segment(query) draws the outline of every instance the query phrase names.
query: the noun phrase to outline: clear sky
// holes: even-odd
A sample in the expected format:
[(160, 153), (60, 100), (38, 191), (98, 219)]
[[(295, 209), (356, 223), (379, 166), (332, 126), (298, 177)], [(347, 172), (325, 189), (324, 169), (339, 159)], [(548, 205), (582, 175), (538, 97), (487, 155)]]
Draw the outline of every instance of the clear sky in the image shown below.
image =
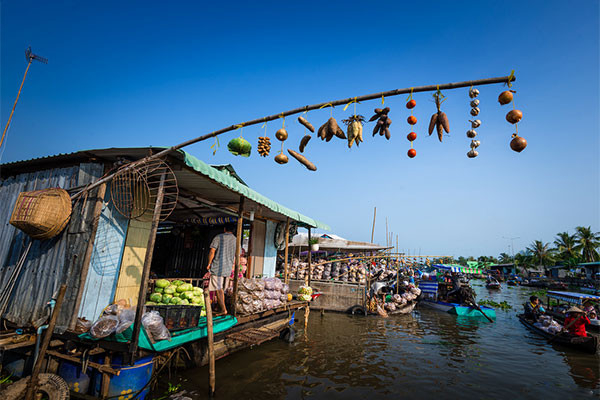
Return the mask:
[[(426, 134), (426, 125), (435, 108), (430, 93), (417, 94), (416, 158), (408, 159), (406, 95), (389, 98), (392, 139), (371, 138), (372, 123), (365, 126), (365, 142), (357, 149), (336, 138), (329, 144), (313, 138), (305, 153), (319, 168), (313, 174), (292, 159), (283, 167), (254, 153), (250, 158), (232, 157), (225, 145), (240, 132), (223, 135), (216, 156), (211, 155), (212, 140), (185, 149), (208, 163), (231, 163), (247, 183), (262, 194), (329, 224), (335, 234), (356, 240), (370, 241), (373, 207), (377, 207), (376, 242), (385, 243), (385, 217), (404, 250), (424, 254), (495, 255), (508, 250), (510, 241), (502, 237), (515, 237), (516, 251), (536, 239), (552, 241), (555, 234), (583, 224), (599, 230), (600, 138), (599, 115), (599, 1), (480, 1), (276, 2), (54, 1), (1, 1), (1, 123), (4, 128), (26, 65), (23, 52), (27, 46), (49, 59), (49, 65), (33, 64), (10, 128), (1, 163), (92, 148), (171, 145), (229, 125), (308, 104), (399, 88), (508, 75), (513, 68), (517, 77), (515, 102), (525, 114), (518, 130), (530, 145), (519, 155), (508, 148), (513, 127), (503, 119), (509, 106), (500, 107), (496, 99), (503, 85), (480, 86), (481, 118), (479, 158), (468, 159), (469, 100), (466, 89), (448, 90), (443, 108), (450, 118), (451, 134), (441, 143)], [(285, 120), (290, 136), (284, 146), (296, 149), (304, 131), (294, 117)], [(309, 112), (308, 118), (316, 127), (328, 120), (330, 109)], [(380, 100), (358, 104), (357, 112), (369, 118)], [(255, 149), (260, 125), (242, 131)], [(332, 112), (339, 122), (350, 115), (352, 106), (346, 111), (337, 106)], [(276, 150), (274, 134), (282, 122), (271, 122), (266, 129)]]

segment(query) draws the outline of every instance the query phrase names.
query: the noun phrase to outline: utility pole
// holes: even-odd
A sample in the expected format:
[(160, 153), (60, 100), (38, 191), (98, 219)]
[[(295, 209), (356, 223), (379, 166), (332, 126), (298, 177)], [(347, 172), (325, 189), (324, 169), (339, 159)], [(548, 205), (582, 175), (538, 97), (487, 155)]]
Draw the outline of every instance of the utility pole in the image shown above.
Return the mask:
[(29, 68), (33, 60), (36, 60), (43, 63), (47, 64), (48, 60), (46, 58), (36, 55), (32, 51), (30, 46), (25, 53), (27, 62), (28, 62), (23, 79), (20, 86), (15, 102), (13, 106), (8, 120), (5, 127), (1, 138), (0, 139), (0, 149), (3, 143), (13, 115), (18, 101), (26, 78)]
[(503, 236), (503, 238), (511, 241), (511, 250), (513, 262), (514, 264), (514, 240), (519, 239), (521, 238), (519, 237), (507, 237)]

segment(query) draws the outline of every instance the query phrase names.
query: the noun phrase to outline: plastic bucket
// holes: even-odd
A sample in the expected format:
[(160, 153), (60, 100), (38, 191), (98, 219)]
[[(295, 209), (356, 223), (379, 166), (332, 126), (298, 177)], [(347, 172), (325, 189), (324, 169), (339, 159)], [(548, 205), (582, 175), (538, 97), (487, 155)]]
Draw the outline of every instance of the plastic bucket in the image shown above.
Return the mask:
[(58, 369), (58, 375), (65, 380), (70, 390), (77, 393), (81, 393), (86, 394), (88, 391), (90, 383), (90, 376), (92, 371), (89, 367), (85, 374), (83, 373), (80, 365), (74, 364), (67, 362), (62, 361)]
[[(119, 376), (110, 375), (110, 382), (108, 390), (108, 397), (112, 397), (121, 400), (126, 400), (130, 399), (148, 383), (152, 377), (154, 356), (149, 356), (137, 360), (132, 366), (126, 365), (124, 366), (120, 358), (115, 357), (111, 363), (111, 367), (116, 370), (120, 370)], [(96, 371), (94, 381), (93, 394), (99, 398), (102, 378), (102, 374)], [(150, 390), (149, 384), (136, 399), (144, 399)]]

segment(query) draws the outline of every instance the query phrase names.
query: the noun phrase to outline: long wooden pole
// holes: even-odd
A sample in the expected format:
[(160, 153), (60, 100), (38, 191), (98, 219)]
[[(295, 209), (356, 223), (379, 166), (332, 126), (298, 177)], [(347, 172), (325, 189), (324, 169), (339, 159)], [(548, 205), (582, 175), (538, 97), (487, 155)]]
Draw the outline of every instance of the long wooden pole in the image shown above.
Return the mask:
[[(384, 98), (408, 93), (425, 92), (444, 90), (475, 86), (512, 82), (516, 80), (514, 75), (499, 77), (443, 84), (412, 87), (392, 90), (360, 96), (326, 102), (306, 106), (282, 112), (261, 118), (243, 122), (226, 127), (195, 138), (170, 147), (136, 162), (130, 164), (123, 169), (133, 168), (139, 163), (154, 159), (163, 157), (172, 152), (182, 148), (217, 136), (237, 129), (279, 119), (291, 115), (303, 113), (307, 111), (320, 109), (328, 106), (333, 107), (339, 105), (345, 105), (351, 102), (357, 102)], [(114, 176), (114, 172), (70, 197), (74, 199), (80, 196), (84, 191), (93, 189), (100, 184), (109, 181)]]
[(55, 306), (52, 313), (49, 324), (43, 339), (37, 359), (35, 362), (30, 380), (28, 384), (25, 399), (28, 400), (32, 400), (37, 384), (37, 379), (41, 369), (42, 363), (49, 345), (63, 302), (65, 295), (67, 286), (63, 283), (59, 290)]
[(216, 384), (215, 362), (214, 341), (213, 321), (212, 308), (210, 298), (210, 293), (207, 287), (204, 291), (204, 299), (206, 312), (207, 324), (207, 335), (209, 370), (209, 397), (211, 398), (214, 396)]
[(243, 231), (243, 216), (244, 202), (245, 198), (241, 195), (239, 204), (237, 225), (236, 234), (236, 242), (235, 265), (234, 270), (233, 293), (233, 309), (232, 313), (234, 317), (237, 315), (237, 310), (236, 303), (237, 305), (238, 285), (238, 277), (240, 264), (241, 248), (242, 239)]
[(164, 195), (165, 174), (163, 173), (161, 176), (155, 205), (153, 214), (152, 223), (147, 245), (139, 292), (136, 309), (136, 313), (133, 331), (133, 335), (131, 341), (129, 351), (133, 360), (135, 352), (137, 351), (139, 339), (139, 335), (141, 328), (141, 320), (144, 308), (146, 292), (147, 292), (148, 282), (153, 255), (157, 231), (160, 220), (160, 216)]
[(285, 240), (284, 261), (284, 283), (288, 285), (288, 261), (289, 239), (289, 233), (290, 219), (289, 216), (286, 220), (285, 235)]
[(374, 214), (372, 228), (371, 243), (374, 243), (374, 233), (375, 229), (376, 213), (376, 207), (374, 207)]
[(1, 149), (6, 134), (12, 118), (24, 84), (28, 71), (32, 62), (32, 58), (30, 57), (28, 62), (24, 76), (22, 81), (16, 98), (13, 106), (8, 120), (6, 124), (1, 138), (0, 139), (0, 147)]

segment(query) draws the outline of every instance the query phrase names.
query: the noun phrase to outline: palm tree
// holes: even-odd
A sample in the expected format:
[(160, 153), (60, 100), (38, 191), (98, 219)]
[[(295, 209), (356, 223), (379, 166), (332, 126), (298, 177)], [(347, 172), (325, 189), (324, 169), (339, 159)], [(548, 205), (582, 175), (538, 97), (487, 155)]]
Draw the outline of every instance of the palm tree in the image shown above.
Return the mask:
[(537, 262), (539, 266), (544, 266), (552, 261), (552, 254), (549, 243), (544, 243), (536, 239), (527, 249), (531, 254), (533, 259), (532, 261)]
[(576, 247), (577, 250), (581, 251), (581, 258), (583, 262), (590, 262), (597, 261), (600, 257), (598, 251), (599, 246), (600, 248), (600, 233), (596, 232), (597, 233), (592, 232), (591, 227), (587, 227), (578, 226), (576, 229), (576, 238), (578, 243)]
[(559, 258), (564, 261), (568, 260), (577, 256), (576, 251), (577, 244), (577, 240), (576, 235), (571, 235), (567, 232), (558, 233), (554, 243), (559, 254)]
[(505, 264), (510, 263), (513, 261), (511, 256), (509, 254), (502, 252), (499, 256), (499, 260), (500, 262)]

